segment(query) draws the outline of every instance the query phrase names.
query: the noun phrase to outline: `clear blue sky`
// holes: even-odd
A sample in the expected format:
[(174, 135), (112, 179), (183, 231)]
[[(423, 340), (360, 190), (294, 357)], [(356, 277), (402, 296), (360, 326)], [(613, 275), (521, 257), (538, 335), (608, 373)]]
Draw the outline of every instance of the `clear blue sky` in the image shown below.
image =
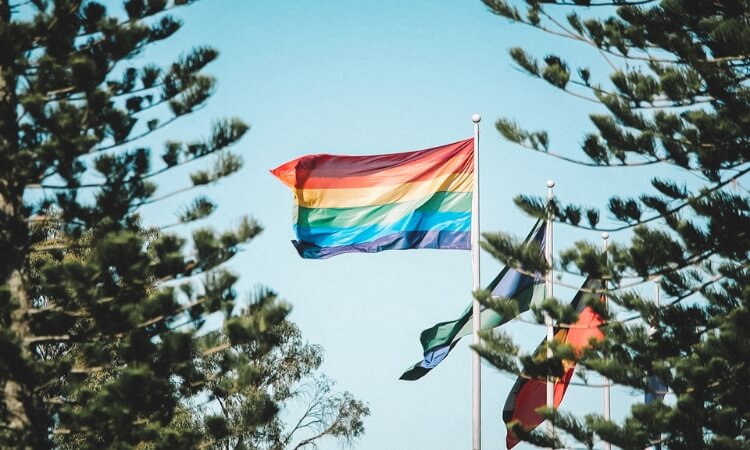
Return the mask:
[[(523, 236), (534, 222), (513, 206), (512, 198), (520, 193), (546, 195), (545, 180), (555, 178), (560, 199), (604, 206), (608, 192), (631, 193), (645, 189), (650, 172), (639, 170), (587, 170), (517, 148), (502, 139), (493, 124), (498, 117), (513, 117), (531, 129), (549, 129), (555, 151), (578, 157), (583, 133), (591, 128), (586, 115), (598, 107), (567, 96), (513, 68), (506, 49), (520, 44), (541, 56), (555, 50), (595, 69), (604, 67), (593, 50), (510, 23), (489, 13), (480, 1), (417, 0), (303, 1), (277, 0), (235, 1), (223, 0), (201, 2), (178, 13), (187, 23), (178, 36), (142, 56), (141, 61), (160, 60), (200, 43), (218, 47), (222, 56), (207, 71), (218, 78), (218, 90), (207, 108), (169, 127), (154, 140), (199, 137), (216, 117), (237, 116), (250, 123), (253, 129), (237, 147), (247, 163), (240, 173), (206, 190), (221, 205), (207, 222), (218, 228), (228, 227), (245, 213), (259, 220), (267, 230), (229, 264), (241, 277), (238, 290), (245, 294), (261, 283), (276, 290), (295, 307), (291, 316), (309, 341), (325, 347), (324, 372), (338, 382), (337, 387), (369, 403), (372, 413), (366, 423), (367, 433), (354, 447), (364, 450), (407, 449), (463, 450), (471, 447), (470, 354), (466, 341), (457, 347), (443, 364), (419, 382), (398, 381), (403, 370), (420, 359), (419, 332), (436, 322), (455, 319), (471, 299), (470, 252), (422, 250), (385, 252), (372, 255), (351, 254), (320, 261), (300, 259), (291, 245), (292, 194), (267, 171), (302, 154), (325, 152), (363, 155), (428, 148), (472, 136), (471, 113), (481, 113), (481, 231), (505, 230)], [(483, 449), (504, 448), (505, 431), (501, 418), (502, 405), (514, 379), (485, 365), (483, 372)], [(561, 406), (582, 413), (601, 410), (601, 390), (572, 387)], [(545, 332), (540, 326), (513, 323), (506, 327), (526, 349), (534, 348)], [(188, 195), (145, 211), (150, 224), (174, 223), (173, 211), (192, 197)], [(583, 238), (598, 242), (599, 235), (558, 227), (554, 238), (557, 250)], [(615, 418), (639, 393), (617, 389), (613, 396)], [(499, 263), (482, 254), (483, 285), (501, 269)], [(163, 180), (162, 193), (186, 185), (184, 174)], [(323, 450), (339, 448), (335, 441), (321, 444)], [(571, 294), (560, 288), (556, 292), (566, 301)]]

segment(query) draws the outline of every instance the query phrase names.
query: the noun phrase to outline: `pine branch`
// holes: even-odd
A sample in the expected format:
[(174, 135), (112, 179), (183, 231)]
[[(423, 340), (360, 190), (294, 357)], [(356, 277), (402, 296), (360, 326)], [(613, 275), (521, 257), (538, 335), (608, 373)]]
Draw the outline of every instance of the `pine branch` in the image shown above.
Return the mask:
[[(571, 35), (565, 32), (559, 32), (546, 27), (540, 23), (533, 23), (519, 16), (512, 19), (518, 23), (532, 27), (551, 35), (584, 43), (595, 48), (601, 53), (619, 58), (623, 60), (650, 63), (670, 64), (681, 65), (704, 64), (720, 64), (739, 60), (746, 61), (750, 58), (750, 54), (743, 54), (707, 59), (696, 58), (686, 59), (676, 58), (668, 59), (652, 57), (645, 52), (646, 56), (639, 56), (615, 52), (601, 46), (582, 35), (575, 33)], [(539, 12), (546, 15), (542, 7), (539, 7)], [(638, 50), (643, 51), (643, 49), (635, 48), (630, 48)], [(614, 68), (614, 66), (608, 61), (609, 65)], [(492, 0), (485, 0), (486, 3)], [(493, 7), (489, 3), (488, 6)]]
[[(150, 179), (167, 172), (173, 169), (202, 159), (208, 156), (214, 155), (225, 149), (225, 147), (220, 147), (212, 150), (208, 152), (189, 157), (171, 165), (167, 165), (161, 168), (148, 173), (142, 176), (134, 177), (131, 182), (137, 182)], [(101, 188), (109, 185), (108, 180), (100, 183), (84, 183), (73, 186), (38, 184), (30, 184), (26, 186), (30, 189), (38, 189), (61, 190)], [(184, 192), (190, 189), (182, 189), (179, 193)]]
[(544, 154), (544, 155), (584, 167), (611, 168), (636, 167), (647, 166), (670, 161), (668, 158), (654, 158), (646, 161), (636, 162), (626, 162), (610, 164), (603, 164), (595, 162), (589, 162), (568, 157), (561, 154), (549, 151), (545, 149), (535, 148), (535, 147), (524, 142), (513, 142), (517, 145), (525, 149)]
[[(619, 227), (605, 228), (591, 227), (579, 224), (574, 226), (576, 228), (592, 231), (607, 232), (611, 233), (625, 230), (652, 222), (667, 216), (673, 215), (698, 200), (703, 199), (716, 192), (750, 172), (750, 167), (738, 171), (737, 174), (722, 181), (709, 188), (705, 188), (699, 195), (691, 197), (687, 200), (670, 209), (664, 214), (655, 215), (639, 221), (635, 221)], [(566, 222), (557, 222), (559, 223), (566, 224)]]
[[(156, 126), (145, 131), (138, 135), (131, 137), (129, 137), (121, 142), (116, 142), (112, 144), (92, 149), (88, 154), (98, 153), (114, 149), (131, 143), (148, 136), (166, 127), (176, 121), (180, 116), (173, 116)], [(187, 115), (203, 108), (200, 107), (189, 111)]]
[(71, 336), (67, 334), (57, 335), (38, 336), (28, 337), (24, 339), (24, 343), (27, 345), (43, 343), (50, 342), (62, 342), (71, 340)]
[(583, 6), (588, 7), (611, 6), (638, 6), (657, 2), (657, 0), (615, 0), (607, 2), (587, 2), (582, 5), (581, 3), (565, 1), (546, 0), (541, 2), (546, 5), (553, 6), (571, 6), (578, 7)]

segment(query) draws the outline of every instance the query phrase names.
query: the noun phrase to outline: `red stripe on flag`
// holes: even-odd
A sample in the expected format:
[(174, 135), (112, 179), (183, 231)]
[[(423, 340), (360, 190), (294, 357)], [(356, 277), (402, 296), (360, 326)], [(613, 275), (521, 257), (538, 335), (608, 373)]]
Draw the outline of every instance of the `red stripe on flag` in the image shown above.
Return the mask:
[(324, 154), (307, 155), (288, 162), (270, 171), (290, 188), (303, 189), (350, 188), (399, 185), (410, 182), (428, 180), (443, 175), (459, 173), (473, 173), (473, 138), (430, 149), (409, 152), (364, 156), (347, 156)]
[[(531, 431), (544, 421), (536, 412), (538, 408), (546, 406), (546, 384), (545, 380), (519, 378), (510, 393), (504, 409), (504, 421), (508, 424), (515, 421), (521, 424), (526, 430)], [(580, 312), (577, 322), (573, 326), (558, 329), (555, 334), (555, 340), (570, 345), (579, 357), (592, 339), (597, 340), (603, 339), (604, 335), (599, 327), (604, 323), (602, 317), (589, 307), (584, 307)], [(563, 361), (565, 371), (562, 377), (555, 382), (554, 389), (554, 408), (559, 407), (575, 370), (575, 361)], [(506, 445), (509, 450), (521, 441), (508, 429), (506, 437)], [(583, 294), (576, 303), (576, 309), (580, 309), (583, 304)], [(543, 351), (544, 342), (537, 348), (536, 352)], [(584, 286), (591, 289), (594, 283), (585, 283)]]

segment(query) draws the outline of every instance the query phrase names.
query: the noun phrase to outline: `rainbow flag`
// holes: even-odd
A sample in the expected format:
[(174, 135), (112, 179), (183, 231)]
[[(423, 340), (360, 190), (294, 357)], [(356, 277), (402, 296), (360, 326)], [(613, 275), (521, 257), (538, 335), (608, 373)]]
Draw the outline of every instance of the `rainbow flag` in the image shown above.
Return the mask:
[(473, 178), (473, 138), (447, 145), (419, 151), (368, 156), (343, 156), (324, 154), (307, 155), (284, 164), (270, 171), (293, 191), (295, 204), (295, 232), (298, 239), (292, 242), (302, 258), (327, 258), (343, 253), (424, 248), (447, 249), (470, 249), (470, 243)]

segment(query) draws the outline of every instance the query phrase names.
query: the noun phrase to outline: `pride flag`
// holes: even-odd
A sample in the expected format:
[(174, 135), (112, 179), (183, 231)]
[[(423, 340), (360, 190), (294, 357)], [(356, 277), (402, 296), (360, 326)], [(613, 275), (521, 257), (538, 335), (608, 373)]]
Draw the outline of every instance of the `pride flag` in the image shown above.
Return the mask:
[(294, 229), (298, 240), (292, 241), (301, 257), (314, 259), (327, 258), (343, 253), (424, 248), (447, 249), (470, 249), (473, 178), (473, 138), (447, 145), (419, 151), (368, 156), (343, 156), (324, 154), (307, 155), (284, 164), (270, 171), (293, 191), (295, 204)]
[[(457, 320), (438, 323), (432, 327), (422, 331), (420, 338), (423, 350), (423, 359), (404, 372), (399, 379), (411, 381), (419, 379), (428, 373), (447, 357), (450, 351), (457, 345), (461, 338), (472, 333), (472, 306), (470, 303)], [(545, 297), (545, 290), (544, 279), (539, 276), (528, 275), (506, 266), (501, 271), (487, 287), (493, 297), (509, 298), (516, 301), (520, 313), (527, 311), (530, 305), (539, 305)], [(485, 330), (495, 328), (514, 318), (504, 317), (493, 310), (482, 305), (480, 313), (480, 329)], [(525, 245), (535, 242), (539, 247), (542, 254), (544, 254), (545, 242), (546, 222), (538, 220), (525, 240)]]
[[(603, 339), (604, 335), (600, 328), (603, 323), (602, 317), (586, 304), (589, 297), (601, 295), (590, 292), (601, 288), (601, 281), (588, 278), (571, 303), (579, 314), (577, 322), (571, 326), (555, 327), (554, 332), (554, 339), (559, 342), (569, 344), (578, 355), (588, 346), (591, 339)], [(506, 425), (516, 422), (521, 424), (525, 430), (531, 431), (544, 421), (535, 410), (546, 405), (546, 380), (534, 379), (522, 376), (517, 379), (508, 396), (503, 411), (503, 419)], [(576, 362), (566, 360), (562, 362), (564, 371), (562, 377), (554, 380), (554, 407), (558, 409), (574, 373)], [(507, 449), (513, 448), (520, 440), (508, 429), (506, 440)], [(546, 357), (545, 341), (535, 351), (535, 357), (540, 358)]]

